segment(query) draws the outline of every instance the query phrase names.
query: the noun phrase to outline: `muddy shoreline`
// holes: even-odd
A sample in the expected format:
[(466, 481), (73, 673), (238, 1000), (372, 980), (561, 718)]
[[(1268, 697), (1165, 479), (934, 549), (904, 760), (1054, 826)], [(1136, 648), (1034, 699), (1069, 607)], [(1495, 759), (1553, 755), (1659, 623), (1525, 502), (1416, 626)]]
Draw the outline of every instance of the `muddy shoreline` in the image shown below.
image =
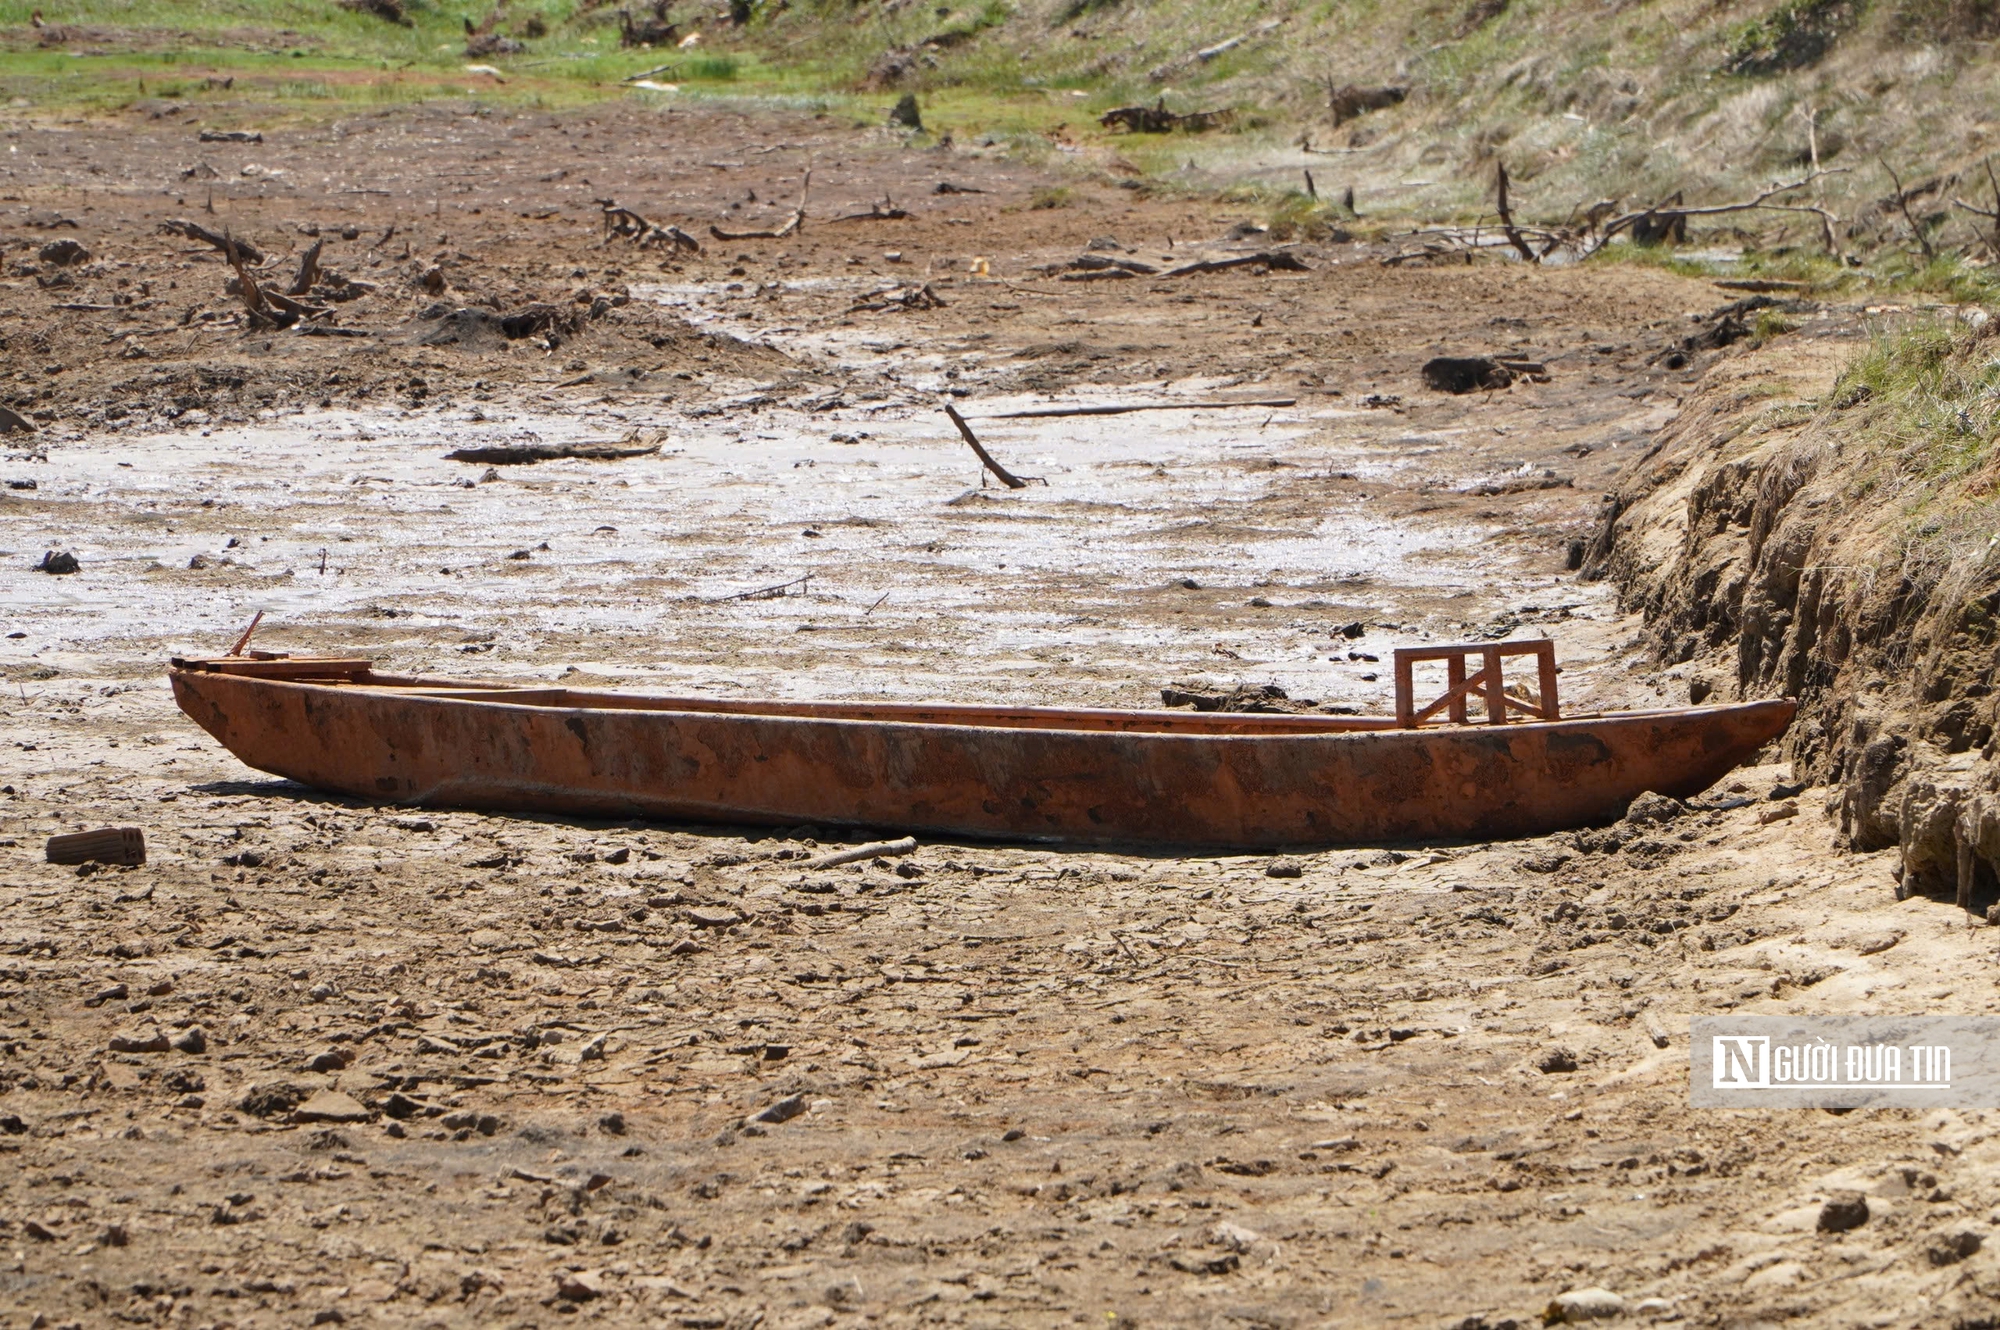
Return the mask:
[[(1566, 568), (1613, 478), (1666, 427), (1709, 363), (1667, 372), (1655, 354), (1728, 296), (1658, 270), (1385, 269), (1364, 245), (1296, 245), (1305, 268), (1070, 282), (1043, 267), (1107, 252), (1145, 263), (1268, 246), (1223, 205), (1096, 188), (1041, 210), (1019, 164), (783, 115), (457, 116), (419, 109), (286, 135), (227, 159), (178, 130), (23, 129), (0, 304), (11, 364), (0, 394), (39, 426), (0, 440), (5, 581), (0, 752), (0, 1283), (9, 1324), (656, 1324), (717, 1329), (828, 1324), (1527, 1325), (1558, 1292), (1595, 1285), (1687, 1323), (1968, 1324), (2000, 1289), (1987, 1251), (1961, 1252), (1999, 1203), (1982, 1113), (1730, 1114), (1687, 1107), (1687, 1017), (1711, 1011), (1984, 1010), (1992, 949), (1939, 902), (1893, 899), (1888, 854), (1845, 854), (1783, 765), (1749, 767), (1665, 820), (1505, 844), (1368, 847), (1305, 855), (1299, 878), (1268, 876), (1269, 861), (927, 843), (908, 859), (808, 873), (801, 862), (839, 836), (363, 808), (243, 769), (171, 708), (164, 659), (221, 650), (261, 608), (260, 646), (367, 654), (400, 671), (758, 695), (1154, 706), (1165, 684), (1274, 685), (1317, 704), (1382, 709), (1394, 644), (1549, 632), (1572, 708), (1680, 704), (1688, 683), (1655, 667), (1609, 589)], [(217, 215), (291, 267), (318, 227), (328, 265), (379, 288), (340, 309), (350, 339), (226, 326), (225, 265), (156, 230), (205, 199), (177, 177), (200, 157), (217, 173)], [(83, 875), (40, 862), (46, 835), (104, 823), (145, 827), (150, 864)], [(1459, 397), (1423, 388), (1430, 356), (1500, 351), (1547, 364), (1549, 381)], [(1294, 407), (1040, 421), (984, 419), (1025, 406), (1228, 396), (1295, 397)], [(779, 241), (714, 242), (707, 231), (781, 223), (806, 154), (828, 218), (892, 195), (909, 219), (808, 225)], [(637, 439), (657, 454), (496, 468), (444, 460), (454, 447)], [(704, 238), (700, 256), (605, 245), (593, 198), (607, 196)], [(948, 397), (1010, 466), (1047, 484), (990, 487), (937, 406)], [(568, 314), (553, 348), (450, 312), (540, 305)], [(1867, 1225), (1817, 1233), (1819, 1205), (1844, 1189), (1868, 1193)], [(853, 312), (873, 292), (928, 283), (942, 305)], [(53, 235), (93, 251), (62, 286), (36, 254)], [(79, 573), (33, 571), (47, 549), (75, 552)], [(476, 338), (423, 342), (453, 318)]]

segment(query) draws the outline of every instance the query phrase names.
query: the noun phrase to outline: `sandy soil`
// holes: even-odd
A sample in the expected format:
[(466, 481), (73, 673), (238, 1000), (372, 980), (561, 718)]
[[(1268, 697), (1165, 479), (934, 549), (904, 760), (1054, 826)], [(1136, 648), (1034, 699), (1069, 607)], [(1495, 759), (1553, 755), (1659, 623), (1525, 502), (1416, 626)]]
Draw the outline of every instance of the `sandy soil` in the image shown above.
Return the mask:
[[(1991, 1324), (2000, 1278), (1977, 1245), (2000, 1198), (1983, 1114), (1693, 1112), (1686, 1104), (1687, 1017), (1707, 1011), (1992, 1010), (1991, 945), (1941, 904), (1893, 900), (1886, 856), (1837, 856), (1815, 799), (1773, 765), (1743, 771), (1672, 821), (1519, 843), (1336, 849), (1275, 878), (1269, 861), (930, 843), (905, 860), (810, 874), (803, 852), (862, 833), (593, 824), (353, 806), (244, 769), (172, 709), (164, 658), (220, 651), (259, 608), (263, 647), (364, 652), (398, 669), (774, 695), (1155, 705), (1163, 683), (1276, 684), (1316, 705), (1381, 709), (1393, 644), (1509, 634), (1558, 637), (1571, 707), (1682, 702), (1686, 683), (1650, 669), (1608, 593), (1563, 572), (1610, 476), (1667, 421), (1697, 374), (1648, 363), (1728, 294), (1650, 270), (1394, 269), (1362, 245), (1298, 245), (1306, 269), (1066, 283), (1047, 271), (1102, 236), (1151, 266), (1271, 248), (1218, 204), (1085, 187), (1063, 208), (1033, 208), (1034, 172), (973, 147), (914, 150), (884, 133), (798, 117), (684, 111), (506, 118), (423, 109), (221, 146), (168, 119), (11, 130), (4, 170), (6, 399), (39, 426), (4, 438), (0, 744), (0, 1303), (8, 1325), (665, 1324), (1527, 1325), (1562, 1290), (1607, 1287), (1642, 1318), (1709, 1324)], [(213, 251), (156, 230), (174, 216), (252, 240), (286, 279), (316, 228), (326, 264), (377, 289), (336, 306), (346, 338), (246, 329)], [(1551, 379), (1458, 398), (1426, 391), (1416, 370), (1433, 353), (1531, 354)], [(493, 468), (445, 460), (452, 447), (637, 437), (662, 447), (637, 459)], [(40, 862), (47, 834), (106, 823), (146, 829), (149, 866), (82, 874)], [(977, 419), (1026, 405), (1291, 396), (1294, 406), (1032, 422)], [(698, 256), (602, 242), (599, 196), (702, 237)], [(1047, 484), (988, 488), (937, 407), (950, 394), (1007, 464)], [(1870, 1222), (1838, 1236), (1814, 1231), (1821, 1201), (1846, 1187), (1870, 1193)], [(808, 223), (784, 239), (717, 242), (707, 231), (781, 225), (812, 161)], [(928, 284), (941, 306), (854, 312), (875, 291)], [(540, 303), (562, 315), (512, 339), (488, 320)], [(886, 195), (912, 217), (838, 222)], [(67, 267), (37, 257), (64, 237), (92, 251)], [(45, 549), (74, 552), (79, 573), (34, 572)]]

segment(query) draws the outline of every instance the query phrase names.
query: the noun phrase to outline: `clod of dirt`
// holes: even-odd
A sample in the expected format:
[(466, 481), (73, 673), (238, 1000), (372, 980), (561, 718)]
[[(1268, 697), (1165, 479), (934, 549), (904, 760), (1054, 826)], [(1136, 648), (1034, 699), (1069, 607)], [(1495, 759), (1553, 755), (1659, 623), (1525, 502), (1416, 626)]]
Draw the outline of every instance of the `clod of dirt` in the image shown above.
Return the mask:
[(914, 51), (906, 48), (890, 48), (877, 57), (864, 78), (862, 87), (866, 90), (883, 90), (905, 82), (918, 72), (918, 61)]
[(608, 461), (622, 460), (660, 452), (660, 444), (581, 443), (562, 445), (527, 444), (464, 448), (446, 454), (446, 460), (493, 465), (521, 465), (561, 459), (574, 459)]
[(419, 323), (430, 325), (417, 330), (410, 339), (414, 344), (428, 346), (454, 346), (473, 351), (493, 349), (508, 341), (514, 341), (555, 330), (567, 332), (569, 321), (564, 312), (554, 305), (537, 303), (504, 315), (469, 307), (452, 308), (433, 305), (418, 314)]
[(43, 262), (59, 266), (70, 266), (88, 262), (92, 256), (86, 247), (74, 239), (64, 238), (42, 246), (38, 252), (38, 258)]
[(1932, 1266), (1941, 1266), (1954, 1264), (1977, 1253), (1983, 1245), (1983, 1237), (1976, 1232), (1968, 1230), (1952, 1234), (1939, 1236), (1933, 1239), (1927, 1248), (1926, 1256)]
[(1463, 394), (1483, 390), (1503, 390), (1511, 386), (1514, 380), (1513, 372), (1489, 357), (1437, 357), (1426, 363), (1421, 372), (1425, 384), (1434, 390), (1454, 394)]
[(400, 0), (335, 0), (339, 7), (358, 13), (369, 14), (404, 27), (412, 26), (412, 22), (407, 15)]
[(1821, 1232), (1844, 1232), (1863, 1226), (1871, 1218), (1866, 1198), (1857, 1192), (1838, 1193), (1826, 1201), (1818, 1215), (1816, 1227)]
[(1575, 1072), (1578, 1068), (1578, 1059), (1573, 1051), (1564, 1046), (1547, 1051), (1537, 1064), (1538, 1068), (1543, 1074), (1565, 1074)]
[(289, 1113), (307, 1098), (307, 1088), (289, 1083), (276, 1083), (264, 1086), (253, 1086), (239, 1102), (238, 1107), (242, 1112), (261, 1118), (271, 1117)]
[(1258, 686), (1243, 685), (1226, 692), (1193, 685), (1169, 685), (1161, 689), (1162, 703), (1169, 707), (1192, 706), (1196, 711), (1271, 714), (1293, 714), (1312, 710), (1318, 702), (1308, 699), (1290, 699), (1284, 689), (1277, 684)]
[(80, 565), (74, 554), (66, 551), (45, 551), (43, 558), (35, 567), (39, 571), (55, 575), (75, 574), (80, 570)]
[(1624, 816), (1624, 821), (1635, 824), (1667, 823), (1686, 813), (1686, 806), (1671, 797), (1648, 791), (1641, 794), (1631, 801)]
[(1623, 1297), (1609, 1290), (1593, 1287), (1564, 1292), (1553, 1299), (1543, 1313), (1544, 1323), (1550, 1325), (1612, 1318), (1622, 1315), (1627, 1307)]

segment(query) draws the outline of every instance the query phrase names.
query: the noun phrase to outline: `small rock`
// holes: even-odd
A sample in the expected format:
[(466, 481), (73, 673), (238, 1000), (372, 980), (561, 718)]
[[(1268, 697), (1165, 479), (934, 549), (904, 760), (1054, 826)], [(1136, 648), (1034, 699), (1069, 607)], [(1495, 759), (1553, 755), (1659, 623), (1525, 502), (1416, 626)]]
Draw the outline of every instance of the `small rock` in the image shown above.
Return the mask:
[(1543, 1313), (1545, 1324), (1575, 1323), (1619, 1316), (1626, 1310), (1626, 1303), (1623, 1297), (1609, 1290), (1594, 1287), (1565, 1292), (1554, 1298)]
[(628, 1124), (623, 1114), (619, 1112), (612, 1112), (603, 1115), (598, 1120), (598, 1125), (605, 1133), (616, 1136), (624, 1136), (628, 1129)]
[(38, 258), (43, 262), (62, 267), (88, 262), (92, 256), (86, 247), (74, 239), (61, 239), (42, 246), (38, 252)]
[(1789, 800), (1759, 812), (1757, 820), (1760, 825), (1769, 825), (1776, 822), (1796, 817), (1799, 811), (1797, 803)]
[(1575, 1052), (1565, 1047), (1559, 1047), (1547, 1051), (1537, 1064), (1540, 1071), (1545, 1074), (1555, 1074), (1572, 1073), (1578, 1069), (1578, 1062)]
[(103, 1246), (121, 1248), (129, 1245), (129, 1235), (124, 1226), (115, 1224), (107, 1227), (99, 1237), (99, 1241)]
[(1247, 1252), (1254, 1244), (1262, 1240), (1263, 1234), (1229, 1222), (1217, 1223), (1209, 1232), (1209, 1241), (1238, 1253)]
[(1280, 857), (1270, 861), (1265, 870), (1266, 877), (1285, 879), (1297, 879), (1303, 877), (1303, 867), (1299, 861), (1290, 857)]
[(586, 1302), (602, 1296), (603, 1288), (601, 1278), (593, 1272), (561, 1272), (557, 1277), (558, 1282), (557, 1291), (559, 1297), (569, 1302)]
[(1630, 1309), (1636, 1315), (1655, 1317), (1665, 1316), (1673, 1310), (1672, 1303), (1664, 1298), (1653, 1297), (1641, 1300)]
[(84, 1007), (96, 1007), (110, 1001), (123, 1001), (129, 996), (129, 987), (123, 983), (118, 983), (104, 989), (84, 1001)]
[(36, 570), (53, 575), (73, 574), (80, 571), (80, 565), (75, 555), (68, 551), (46, 551), (40, 563), (36, 565)]
[(207, 1052), (208, 1043), (205, 1031), (198, 1024), (189, 1027), (171, 1039), (170, 1046), (181, 1052), (192, 1055), (198, 1055)]
[(698, 927), (709, 928), (723, 928), (742, 922), (742, 916), (735, 911), (727, 908), (697, 907), (687, 911), (686, 917), (690, 923)]
[(626, 863), (630, 860), (631, 854), (630, 848), (621, 846), (605, 854), (603, 858), (604, 863), (612, 865), (621, 865)]
[(168, 1037), (162, 1032), (156, 1030), (149, 1033), (128, 1033), (113, 1036), (109, 1043), (110, 1051), (122, 1053), (159, 1053), (168, 1051), (171, 1046)]
[(308, 1097), (293, 1110), (293, 1121), (301, 1123), (325, 1122), (342, 1123), (365, 1122), (373, 1118), (374, 1112), (350, 1096), (337, 1090), (321, 1090)]
[(1822, 1207), (1817, 1220), (1817, 1230), (1825, 1232), (1843, 1232), (1857, 1228), (1867, 1223), (1870, 1213), (1865, 1197), (1858, 1192), (1842, 1192), (1828, 1199)]
[(754, 1116), (751, 1121), (772, 1124), (783, 1124), (807, 1112), (807, 1104), (804, 1096), (800, 1094), (786, 1097), (774, 1103)]

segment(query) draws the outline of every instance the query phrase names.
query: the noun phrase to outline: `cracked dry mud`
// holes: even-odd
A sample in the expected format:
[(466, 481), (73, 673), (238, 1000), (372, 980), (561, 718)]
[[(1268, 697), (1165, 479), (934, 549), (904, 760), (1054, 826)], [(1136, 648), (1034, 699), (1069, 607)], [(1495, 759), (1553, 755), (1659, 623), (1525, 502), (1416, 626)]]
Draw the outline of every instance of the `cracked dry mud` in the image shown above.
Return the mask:
[[(169, 654), (220, 651), (259, 607), (264, 647), (363, 652), (400, 669), (763, 695), (1155, 705), (1165, 683), (1275, 684), (1325, 705), (1383, 708), (1390, 645), (1507, 632), (1558, 636), (1571, 708), (1680, 702), (1686, 684), (1651, 669), (1608, 592), (1562, 571), (1605, 486), (1698, 378), (1646, 364), (1721, 293), (1656, 271), (1384, 270), (1366, 245), (1301, 245), (1308, 270), (1064, 284), (1034, 270), (1110, 233), (1142, 257), (1226, 252), (1227, 208), (1085, 186), (1068, 209), (1027, 208), (1034, 170), (772, 113), (479, 117), (423, 109), (268, 135), (254, 176), (231, 157), (216, 208), (267, 250), (302, 242), (296, 226), (422, 218), (421, 253), (374, 267), (333, 245), (327, 261), (381, 286), (341, 316), (376, 339), (305, 339), (196, 318), (155, 337), (113, 336), (137, 282), (223, 312), (223, 267), (155, 234), (194, 134), (147, 123), (14, 130), (6, 234), (60, 213), (104, 267), (46, 288), (6, 250), (11, 399), (42, 427), (6, 440), (5, 600), (0, 657), (0, 1305), (9, 1326), (1097, 1324), (1237, 1326), (1530, 1324), (1565, 1289), (1613, 1289), (1636, 1321), (1969, 1326), (1995, 1314), (1993, 1139), (1983, 1113), (1699, 1113), (1687, 1107), (1687, 1017), (1710, 1011), (1992, 1010), (1992, 946), (1941, 903), (1892, 899), (1888, 857), (1836, 854), (1816, 796), (1775, 765), (1745, 769), (1667, 820), (1521, 842), (1350, 848), (1271, 859), (928, 842), (906, 857), (812, 872), (808, 858), (867, 831), (612, 824), (361, 806), (247, 771), (174, 711), (161, 672)], [(671, 258), (600, 244), (599, 194), (696, 232), (778, 219), (807, 151), (828, 217), (889, 193), (914, 214)], [(971, 416), (1050, 401), (1295, 395), (1293, 408), (977, 425), (1005, 461), (1048, 485), (988, 490), (935, 404), (954, 388)], [(607, 306), (559, 344), (412, 345), (439, 250), (454, 307)], [(1552, 381), (1458, 399), (1424, 391), (1416, 370), (1433, 353), (1532, 352)], [(442, 459), (462, 445), (601, 440), (664, 432), (658, 455), (495, 470)], [(43, 837), (107, 823), (145, 828), (150, 864), (82, 873), (41, 863)], [(915, 272), (945, 305), (850, 315), (857, 298)], [(1866, 1222), (1819, 1233), (1824, 1202), (1862, 1192)], [(31, 571), (47, 548), (75, 552), (78, 574)], [(794, 595), (724, 599), (812, 574)]]

